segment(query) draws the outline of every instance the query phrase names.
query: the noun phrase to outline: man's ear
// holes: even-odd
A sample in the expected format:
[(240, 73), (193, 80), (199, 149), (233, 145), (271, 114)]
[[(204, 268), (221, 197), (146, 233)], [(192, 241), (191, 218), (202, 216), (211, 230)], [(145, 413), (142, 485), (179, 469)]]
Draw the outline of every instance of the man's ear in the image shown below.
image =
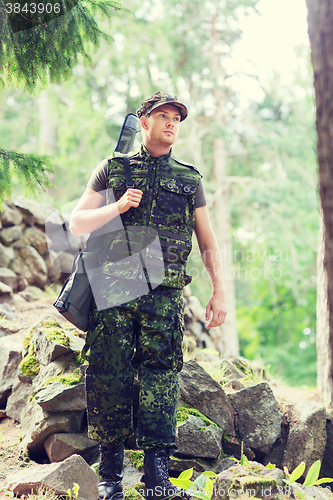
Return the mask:
[(141, 128), (145, 130), (147, 130), (148, 129), (147, 124), (147, 117), (143, 116), (140, 119)]

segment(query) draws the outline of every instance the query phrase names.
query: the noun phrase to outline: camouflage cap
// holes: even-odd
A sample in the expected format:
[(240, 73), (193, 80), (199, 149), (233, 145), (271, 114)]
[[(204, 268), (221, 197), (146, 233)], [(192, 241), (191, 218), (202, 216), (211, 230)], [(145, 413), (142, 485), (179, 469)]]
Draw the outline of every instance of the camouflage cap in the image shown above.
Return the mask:
[(140, 119), (143, 116), (147, 116), (152, 111), (158, 107), (166, 104), (170, 104), (178, 108), (181, 115), (181, 121), (185, 120), (188, 114), (188, 110), (184, 104), (178, 101), (176, 96), (172, 96), (168, 94), (165, 94), (159, 91), (149, 98), (141, 102), (141, 108), (137, 111), (137, 115)]

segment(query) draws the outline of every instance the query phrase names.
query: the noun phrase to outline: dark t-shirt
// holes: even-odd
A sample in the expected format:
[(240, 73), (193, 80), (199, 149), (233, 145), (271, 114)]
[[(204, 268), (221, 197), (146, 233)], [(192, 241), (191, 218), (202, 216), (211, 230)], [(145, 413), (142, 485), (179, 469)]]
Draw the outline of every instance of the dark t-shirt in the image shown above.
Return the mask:
[[(91, 176), (86, 186), (97, 192), (106, 190), (108, 183), (108, 163), (107, 158), (100, 163)], [(207, 204), (206, 200), (205, 195), (202, 179), (200, 179), (196, 198), (195, 205), (195, 209), (206, 205)]]

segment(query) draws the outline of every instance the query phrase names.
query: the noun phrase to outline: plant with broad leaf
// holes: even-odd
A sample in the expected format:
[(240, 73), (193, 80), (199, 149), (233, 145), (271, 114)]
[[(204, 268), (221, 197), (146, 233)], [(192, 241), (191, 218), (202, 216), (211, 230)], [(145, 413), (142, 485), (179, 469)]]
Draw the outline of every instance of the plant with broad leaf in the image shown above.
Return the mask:
[(210, 500), (213, 492), (213, 487), (217, 474), (211, 471), (205, 471), (198, 476), (193, 482), (191, 480), (193, 473), (193, 467), (182, 472), (181, 473), (178, 478), (170, 478), (171, 482), (176, 486), (184, 490), (191, 495), (191, 497), (197, 498), (203, 500)]
[[(303, 484), (302, 485), (303, 488), (308, 488), (322, 484), (327, 483), (333, 482), (333, 478), (326, 478), (328, 477), (318, 479), (320, 471), (322, 461), (318, 460), (312, 464), (308, 471)], [(290, 474), (286, 467), (284, 467), (284, 471), (287, 477), (285, 480), (286, 483), (291, 486), (299, 486), (296, 482), (303, 474), (305, 470), (306, 465), (303, 460)], [(303, 498), (301, 491), (298, 491), (298, 497)]]

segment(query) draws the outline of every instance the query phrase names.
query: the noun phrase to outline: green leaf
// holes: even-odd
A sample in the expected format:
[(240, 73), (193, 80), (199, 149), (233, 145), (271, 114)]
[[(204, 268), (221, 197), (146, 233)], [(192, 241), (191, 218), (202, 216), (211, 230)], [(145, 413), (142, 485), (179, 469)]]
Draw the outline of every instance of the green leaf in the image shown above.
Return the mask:
[(319, 460), (318, 460), (312, 464), (306, 476), (303, 486), (311, 486), (318, 478), (320, 470), (321, 465), (321, 461)]
[(195, 486), (193, 482), (187, 479), (171, 478), (170, 477), (171, 482), (176, 486), (181, 487), (179, 488), (189, 489), (194, 487), (195, 489)]
[(191, 479), (193, 472), (193, 466), (192, 468), (185, 470), (179, 475), (178, 479)]
[(312, 483), (312, 486), (318, 485), (320, 484), (333, 482), (333, 479), (331, 478), (321, 478), (317, 480)]
[(213, 490), (213, 481), (209, 478), (207, 477), (206, 485), (205, 486), (204, 490), (204, 494), (209, 496), (210, 497), (212, 496)]
[(203, 476), (207, 476), (208, 477), (213, 478), (217, 477), (217, 474), (215, 472), (211, 471), (203, 471), (202, 474)]
[(201, 490), (204, 490), (206, 484), (207, 478), (204, 474), (200, 474), (195, 480), (194, 483), (197, 488)]
[(305, 468), (305, 462), (302, 461), (292, 472), (289, 477), (289, 484), (293, 483), (294, 482), (301, 477), (304, 472)]
[(272, 469), (276, 468), (276, 465), (275, 464), (271, 464), (270, 461), (266, 466), (267, 469)]

